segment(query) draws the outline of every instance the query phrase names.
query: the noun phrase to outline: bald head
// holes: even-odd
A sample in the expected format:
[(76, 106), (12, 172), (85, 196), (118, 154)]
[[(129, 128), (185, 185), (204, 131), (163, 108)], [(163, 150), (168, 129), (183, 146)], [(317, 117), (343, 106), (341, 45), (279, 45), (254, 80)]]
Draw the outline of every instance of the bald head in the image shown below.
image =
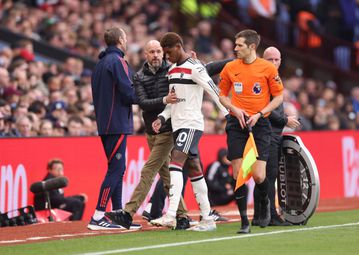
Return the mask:
[(150, 66), (156, 69), (157, 69), (162, 65), (163, 55), (163, 51), (159, 41), (155, 40), (150, 40), (152, 41), (147, 42), (145, 46), (145, 50), (144, 52), (146, 60)]
[(156, 40), (151, 40), (146, 43), (144, 49), (145, 47), (145, 51), (149, 51), (150, 49), (154, 47), (159, 47), (157, 46), (161, 47), (160, 44), (160, 42)]
[(281, 63), (281, 54), (279, 50), (275, 47), (268, 47), (263, 53), (263, 58), (268, 61), (272, 62), (276, 67), (278, 69), (280, 67)]

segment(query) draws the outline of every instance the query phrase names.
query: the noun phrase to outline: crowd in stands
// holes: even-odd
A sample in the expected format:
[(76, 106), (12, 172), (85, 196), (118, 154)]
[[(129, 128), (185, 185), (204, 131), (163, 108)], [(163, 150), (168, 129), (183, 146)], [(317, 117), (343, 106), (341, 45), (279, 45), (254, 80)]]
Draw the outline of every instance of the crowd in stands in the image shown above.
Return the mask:
[[(38, 59), (31, 40), (21, 40), (0, 48), (0, 137), (8, 136), (15, 137), (46, 136), (72, 136), (95, 135), (97, 131), (91, 93), (91, 70), (85, 69), (82, 60), (70, 56), (64, 63), (46, 63)], [(1, 1), (0, 6), (0, 25), (35, 40), (43, 40), (54, 46), (95, 59), (105, 45), (102, 39), (105, 28), (118, 25), (125, 28), (128, 35), (128, 51), (126, 55), (131, 66), (137, 71), (143, 63), (142, 48), (149, 39), (159, 39), (163, 33), (173, 30), (172, 10), (168, 1), (136, 0), (94, 0), (90, 1), (70, 0), (46, 1), (53, 4), (45, 4), (38, 6), (30, 6), (20, 1)], [(319, 81), (304, 76), (298, 73), (289, 77), (283, 77), (285, 88), (285, 109), (289, 115), (297, 115), (301, 120), (301, 130), (324, 130), (359, 129), (359, 88), (353, 88), (350, 95), (340, 94), (339, 85), (331, 81)], [(195, 50), (199, 59), (206, 63), (210, 61), (234, 57), (233, 50), (233, 38), (223, 38), (218, 45), (213, 39), (212, 22), (204, 19), (184, 35), (187, 50)], [(215, 104), (206, 96), (202, 107), (205, 118), (205, 134), (224, 134), (225, 118), (219, 115)], [(135, 134), (143, 134), (144, 127), (139, 106), (133, 105)]]

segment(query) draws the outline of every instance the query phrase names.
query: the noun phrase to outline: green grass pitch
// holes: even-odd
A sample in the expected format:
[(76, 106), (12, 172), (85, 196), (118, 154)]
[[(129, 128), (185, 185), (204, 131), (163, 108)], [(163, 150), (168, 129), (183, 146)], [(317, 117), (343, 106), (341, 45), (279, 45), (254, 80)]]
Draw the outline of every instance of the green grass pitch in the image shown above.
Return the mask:
[(169, 230), (138, 232), (123, 234), (119, 234), (64, 240), (0, 247), (0, 255), (45, 255), (74, 254), (78, 255), (123, 254), (161, 254), (182, 255), (187, 254), (202, 255), (243, 254), (264, 255), (279, 254), (302, 255), (306, 254), (325, 255), (331, 254), (336, 255), (359, 254), (359, 210), (325, 213), (317, 213), (311, 218), (306, 226), (282, 227), (268, 227), (263, 229), (258, 227), (252, 227), (252, 234), (243, 236), (235, 234), (239, 227), (239, 223), (218, 224), (217, 231), (209, 232), (173, 231)]

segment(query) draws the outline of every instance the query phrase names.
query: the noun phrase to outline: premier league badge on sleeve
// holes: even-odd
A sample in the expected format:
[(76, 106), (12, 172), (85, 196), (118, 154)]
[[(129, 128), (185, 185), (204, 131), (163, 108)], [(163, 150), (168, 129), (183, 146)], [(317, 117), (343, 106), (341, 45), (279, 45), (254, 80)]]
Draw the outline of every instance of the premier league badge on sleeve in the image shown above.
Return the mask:
[(234, 90), (236, 94), (241, 94), (243, 90), (243, 86), (241, 82), (234, 82)]
[(280, 158), (279, 164), (278, 181), (277, 185), (278, 189), (278, 197), (279, 205), (283, 213), (285, 220), (297, 225), (305, 225), (315, 211), (319, 201), (320, 185), (319, 177), (315, 161), (299, 137), (294, 135), (284, 135), (282, 145), (282, 154)]

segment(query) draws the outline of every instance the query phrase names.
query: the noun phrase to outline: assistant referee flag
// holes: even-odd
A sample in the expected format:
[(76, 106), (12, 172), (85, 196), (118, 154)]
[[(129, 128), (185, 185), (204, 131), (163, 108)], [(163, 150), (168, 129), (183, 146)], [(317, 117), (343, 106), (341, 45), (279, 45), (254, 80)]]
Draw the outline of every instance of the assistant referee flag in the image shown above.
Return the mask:
[(251, 171), (252, 173), (252, 166), (255, 162), (257, 160), (258, 154), (255, 142), (253, 135), (253, 134), (250, 130), (249, 135), (249, 137), (246, 143), (243, 156), (242, 163), (241, 167), (238, 173), (237, 177), (235, 190), (236, 190), (241, 186), (247, 182), (252, 176)]

